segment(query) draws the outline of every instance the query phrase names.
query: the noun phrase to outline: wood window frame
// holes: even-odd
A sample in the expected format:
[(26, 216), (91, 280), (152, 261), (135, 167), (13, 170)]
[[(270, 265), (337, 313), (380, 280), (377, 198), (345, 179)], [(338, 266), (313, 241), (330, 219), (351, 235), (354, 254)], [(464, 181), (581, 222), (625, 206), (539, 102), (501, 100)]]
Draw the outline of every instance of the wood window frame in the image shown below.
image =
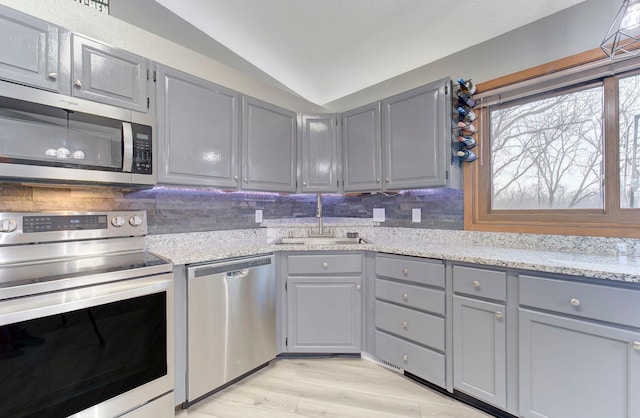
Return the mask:
[[(640, 209), (620, 209), (620, 170), (618, 132), (619, 128), (617, 82), (618, 76), (604, 79), (604, 94), (616, 99), (605, 100), (604, 119), (604, 138), (603, 159), (605, 168), (604, 193), (604, 209), (508, 210), (491, 210), (491, 165), (489, 124), (484, 122), (488, 121), (488, 106), (474, 111), (477, 116), (476, 125), (479, 131), (478, 138), (478, 158), (473, 164), (465, 164), (463, 169), (464, 211), (464, 229), (479, 231), (614, 237), (640, 238)], [(589, 51), (476, 85), (478, 93), (489, 91), (601, 60), (606, 58), (601, 49)]]

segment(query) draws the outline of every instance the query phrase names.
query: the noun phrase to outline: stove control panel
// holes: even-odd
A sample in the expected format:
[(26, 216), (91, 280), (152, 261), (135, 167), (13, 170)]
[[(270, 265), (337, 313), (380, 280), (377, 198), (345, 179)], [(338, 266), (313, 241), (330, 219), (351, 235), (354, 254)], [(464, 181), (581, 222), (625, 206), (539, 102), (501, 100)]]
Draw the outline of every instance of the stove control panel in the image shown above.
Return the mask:
[(146, 211), (109, 211), (107, 212), (59, 212), (37, 213), (32, 212), (16, 213), (0, 213), (0, 245), (23, 243), (48, 242), (87, 239), (138, 236), (147, 235)]

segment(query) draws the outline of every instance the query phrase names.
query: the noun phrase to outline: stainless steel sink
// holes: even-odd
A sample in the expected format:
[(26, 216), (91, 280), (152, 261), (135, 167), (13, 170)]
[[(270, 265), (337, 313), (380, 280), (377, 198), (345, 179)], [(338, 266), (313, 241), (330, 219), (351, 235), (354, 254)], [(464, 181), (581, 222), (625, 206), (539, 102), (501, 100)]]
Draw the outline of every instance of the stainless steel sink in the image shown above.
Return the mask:
[(342, 237), (338, 238), (334, 237), (282, 237), (273, 242), (277, 245), (349, 245), (368, 244), (369, 242), (362, 237), (352, 238)]

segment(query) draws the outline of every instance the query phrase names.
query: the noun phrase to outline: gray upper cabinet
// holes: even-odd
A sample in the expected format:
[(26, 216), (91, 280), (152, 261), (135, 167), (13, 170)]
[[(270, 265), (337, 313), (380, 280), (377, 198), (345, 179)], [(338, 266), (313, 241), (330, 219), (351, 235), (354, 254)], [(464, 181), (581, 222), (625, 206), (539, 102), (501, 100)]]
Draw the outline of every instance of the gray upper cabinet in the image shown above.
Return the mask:
[(299, 116), (300, 162), (300, 175), (299, 190), (306, 193), (337, 192), (339, 187), (338, 182), (339, 151), (338, 128), (338, 117), (334, 114), (326, 114), (314, 115), (304, 114)]
[(5, 7), (0, 7), (0, 69), (0, 78), (6, 80), (53, 91), (60, 91), (59, 82), (60, 78), (59, 57), (59, 28), (48, 23)]
[(72, 48), (72, 95), (78, 97), (126, 108), (141, 112), (147, 112), (149, 104), (147, 92), (147, 81), (150, 64), (148, 60), (133, 54), (73, 34), (71, 38)]
[(296, 150), (297, 134), (296, 121), (297, 117), (295, 113), (249, 97), (243, 97), (242, 122), (242, 189), (258, 191), (283, 192), (296, 193), (297, 165)]
[(384, 173), (384, 188), (390, 190), (409, 188), (438, 187), (447, 185), (447, 170), (451, 160), (447, 156), (450, 151), (450, 132), (451, 118), (447, 103), (449, 101), (447, 89), (450, 79), (444, 79), (392, 97), (382, 101), (383, 155)]
[(343, 168), (343, 191), (348, 192), (381, 190), (382, 186), (381, 141), (380, 103), (375, 103), (342, 114)]
[(207, 186), (237, 190), (239, 181), (239, 94), (204, 80), (161, 66), (158, 71), (157, 92), (159, 172), (157, 182), (167, 184), (192, 185)]

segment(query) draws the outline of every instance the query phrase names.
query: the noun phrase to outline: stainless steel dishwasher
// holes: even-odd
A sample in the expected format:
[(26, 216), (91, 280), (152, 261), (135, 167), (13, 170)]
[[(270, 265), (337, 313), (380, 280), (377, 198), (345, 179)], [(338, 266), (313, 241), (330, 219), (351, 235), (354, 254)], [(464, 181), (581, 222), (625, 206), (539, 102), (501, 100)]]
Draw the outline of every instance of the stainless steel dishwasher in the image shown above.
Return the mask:
[(191, 266), (187, 268), (187, 406), (243, 375), (264, 365), (276, 357), (275, 302), (275, 273), (272, 255), (259, 256)]

